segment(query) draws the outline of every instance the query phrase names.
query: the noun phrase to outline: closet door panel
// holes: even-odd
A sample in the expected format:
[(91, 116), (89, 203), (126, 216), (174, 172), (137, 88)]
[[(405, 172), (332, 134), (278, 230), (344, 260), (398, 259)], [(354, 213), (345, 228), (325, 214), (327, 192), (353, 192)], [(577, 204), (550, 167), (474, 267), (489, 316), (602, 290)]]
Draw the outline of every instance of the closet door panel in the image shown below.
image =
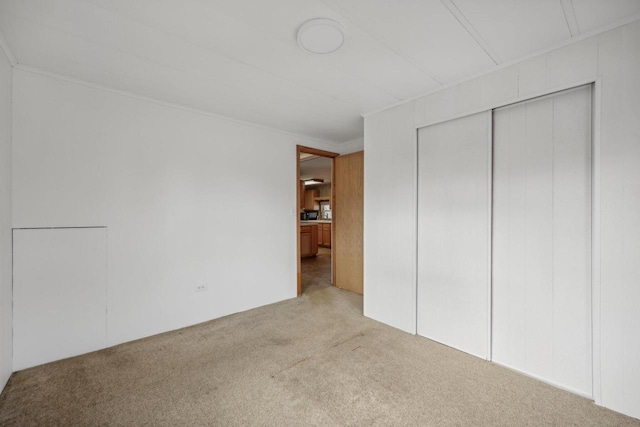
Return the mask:
[[(591, 164), (591, 90), (582, 89), (557, 98), (554, 104), (554, 139), (555, 143), (554, 158), (554, 233), (557, 237), (554, 244), (554, 321), (564, 327), (554, 328), (553, 346), (558, 359), (568, 362), (556, 366), (554, 376), (560, 384), (570, 384), (590, 395), (592, 362), (591, 339), (591, 210)], [(577, 347), (584, 351), (576, 353)]]
[(493, 257), (493, 300), (492, 357), (495, 361), (583, 394), (591, 394), (590, 264), (591, 184), (590, 88), (586, 87), (494, 111)]
[(490, 113), (486, 112), (420, 129), (418, 137), (418, 324), (418, 334), (482, 358), (488, 358), (489, 288), (488, 284), (489, 264), (489, 201), (490, 141), (489, 137)]

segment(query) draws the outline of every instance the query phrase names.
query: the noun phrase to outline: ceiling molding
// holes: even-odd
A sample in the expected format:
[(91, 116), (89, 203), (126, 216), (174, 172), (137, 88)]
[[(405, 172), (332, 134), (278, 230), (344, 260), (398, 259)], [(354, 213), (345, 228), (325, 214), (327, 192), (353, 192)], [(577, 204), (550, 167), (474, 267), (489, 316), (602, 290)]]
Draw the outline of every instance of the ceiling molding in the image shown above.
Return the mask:
[(561, 4), (564, 14), (566, 22), (572, 37), (578, 36), (580, 33), (580, 31), (572, 1), (573, 0), (561, 0)]
[[(39, 75), (98, 90), (143, 101), (200, 115), (214, 118), (236, 123), (263, 130), (290, 136), (301, 139), (308, 142), (313, 142), (329, 146), (333, 150), (340, 146), (338, 142), (326, 140), (287, 131), (252, 122), (242, 120), (210, 112), (145, 96), (79, 79), (70, 77), (33, 67), (20, 64), (16, 64), (14, 69), (34, 74)], [(322, 149), (320, 146), (316, 148)]]
[(427, 91), (415, 96), (382, 108), (363, 113), (361, 116), (365, 118), (370, 116), (419, 99), (475, 79), (499, 70), (504, 69), (523, 61), (546, 54), (561, 48), (598, 35), (633, 22), (640, 20), (640, 12), (615, 22), (560, 42), (539, 50), (532, 53), (500, 64), (490, 69), (445, 85), (436, 89)]
[(360, 137), (355, 139), (341, 143), (340, 142), (339, 148), (341, 156), (342, 155), (364, 150), (364, 137)]
[(12, 67), (14, 67), (19, 64), (18, 63), (17, 59), (1, 31), (0, 32), (0, 45), (8, 60)]
[(463, 27), (492, 60), (496, 64), (501, 63), (501, 60), (495, 52), (486, 42), (477, 31), (452, 0), (441, 0), (441, 2), (450, 12), (454, 17)]

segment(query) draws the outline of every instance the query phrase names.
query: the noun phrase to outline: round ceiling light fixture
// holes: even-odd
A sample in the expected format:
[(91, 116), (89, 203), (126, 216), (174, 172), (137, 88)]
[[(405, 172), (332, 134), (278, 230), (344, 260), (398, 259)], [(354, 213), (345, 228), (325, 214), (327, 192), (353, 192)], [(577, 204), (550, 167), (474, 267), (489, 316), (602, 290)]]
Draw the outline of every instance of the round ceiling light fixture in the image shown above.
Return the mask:
[(328, 54), (336, 52), (344, 44), (345, 38), (344, 27), (336, 21), (329, 19), (322, 18), (308, 21), (299, 28), (297, 35), (297, 39), (300, 46), (307, 52), (315, 54)]

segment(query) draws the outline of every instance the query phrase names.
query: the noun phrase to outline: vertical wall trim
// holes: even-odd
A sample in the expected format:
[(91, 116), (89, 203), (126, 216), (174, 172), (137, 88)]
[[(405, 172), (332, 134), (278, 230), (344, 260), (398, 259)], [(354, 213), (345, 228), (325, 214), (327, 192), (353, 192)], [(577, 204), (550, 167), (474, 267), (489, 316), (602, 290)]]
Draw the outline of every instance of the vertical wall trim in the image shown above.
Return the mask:
[[(14, 290), (14, 277), (15, 271), (14, 266), (15, 262), (14, 257), (14, 242), (15, 238), (14, 237), (15, 230), (13, 227), (11, 230), (11, 291), (11, 354), (11, 358), (9, 362), (11, 374), (10, 373), (9, 379), (14, 371), (14, 358), (15, 348), (14, 344), (15, 336), (15, 324), (13, 320), (14, 318), (15, 307)], [(2, 387), (6, 386), (6, 384), (2, 384)]]
[(592, 260), (591, 264), (592, 296), (592, 385), (592, 395), (596, 404), (602, 405), (601, 382), (601, 282), (601, 204), (601, 188), (600, 184), (601, 166), (601, 159), (600, 155), (601, 143), (600, 135), (601, 127), (601, 99), (602, 84), (599, 76), (593, 83), (592, 98), (592, 222)]
[(108, 241), (109, 237), (108, 232), (109, 231), (108, 227), (105, 227), (105, 255), (106, 253), (105, 262), (105, 279), (106, 283), (105, 290), (105, 342), (108, 347), (109, 343), (109, 283), (109, 259), (110, 255), (109, 250), (109, 245)]
[(487, 326), (488, 330), (487, 339), (487, 360), (492, 361), (492, 322), (493, 308), (492, 277), (493, 267), (492, 263), (493, 243), (493, 231), (492, 227), (493, 221), (493, 147), (493, 110), (489, 110), (487, 116), (489, 122), (487, 139), (488, 137), (488, 151), (487, 195), (488, 199), (487, 207), (488, 211), (487, 216), (487, 230), (488, 242), (487, 259), (488, 267), (487, 272), (488, 276), (487, 281), (487, 306), (488, 310), (487, 317)]
[[(418, 170), (419, 166), (418, 153), (419, 148), (418, 145), (419, 137), (418, 139), (419, 128), (415, 128), (413, 134), (414, 142), (413, 140), (414, 154), (414, 171), (413, 175), (414, 189), (413, 199), (414, 207), (413, 206), (414, 220), (413, 224), (414, 232), (414, 240), (413, 240), (415, 256), (413, 266), (413, 281), (415, 288), (415, 303), (413, 308), (414, 312), (414, 334), (418, 334), (418, 255), (419, 257), (418, 248), (418, 218), (419, 220), (418, 211)], [(413, 103), (414, 107), (414, 115), (415, 113), (415, 103)]]
[(419, 187), (419, 136), (418, 138), (419, 129), (415, 129), (416, 138), (415, 143), (415, 180), (414, 178), (415, 186), (415, 212), (414, 225), (415, 229), (414, 240), (416, 248), (415, 253), (415, 269), (416, 273), (414, 282), (415, 286), (415, 302), (414, 306), (415, 312), (415, 333), (417, 336), (418, 330), (418, 312), (419, 290), (419, 283), (418, 285), (419, 277), (418, 273), (419, 257), (419, 224), (418, 197), (420, 188)]

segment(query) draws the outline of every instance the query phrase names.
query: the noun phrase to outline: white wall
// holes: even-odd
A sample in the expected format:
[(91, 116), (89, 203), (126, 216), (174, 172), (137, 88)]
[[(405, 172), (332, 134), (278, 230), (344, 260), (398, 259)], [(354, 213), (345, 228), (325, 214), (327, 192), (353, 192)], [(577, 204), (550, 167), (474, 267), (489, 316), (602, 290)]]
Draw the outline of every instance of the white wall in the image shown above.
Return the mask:
[(364, 177), (364, 295), (363, 307), (365, 315), (411, 333), (416, 333), (416, 264), (417, 242), (416, 212), (417, 200), (416, 192), (417, 174), (417, 135), (413, 118), (413, 103), (408, 103), (374, 116), (365, 118), (364, 136), (365, 140)]
[(107, 229), (103, 227), (85, 228), (57, 228), (15, 229), (13, 235), (13, 370), (19, 370), (41, 364), (98, 350), (107, 346), (106, 320), (107, 300)]
[(12, 269), (11, 205), (11, 111), (12, 89), (12, 68), (4, 53), (0, 53), (0, 390), (2, 390), (12, 372)]
[[(296, 144), (336, 151), (334, 146), (270, 130), (22, 70), (14, 70), (13, 227), (107, 226), (108, 234), (107, 345), (112, 345), (185, 326), (296, 296)], [(208, 291), (195, 293), (195, 286), (206, 283)]]
[(595, 213), (594, 256), (602, 255), (594, 270), (594, 320), (601, 328), (594, 330), (594, 345), (599, 351), (600, 360), (594, 360), (597, 371), (594, 380), (597, 404), (640, 418), (640, 335), (637, 330), (640, 319), (640, 262), (640, 162), (640, 22), (636, 21), (626, 25), (501, 69), (365, 118), (365, 274), (364, 310), (365, 315), (410, 332), (415, 332), (416, 206), (416, 128), (578, 84), (599, 77), (598, 87), (602, 89), (595, 97), (595, 109), (601, 113), (594, 120), (595, 139), (601, 143), (596, 150), (594, 185), (599, 191), (594, 200), (601, 208)]

